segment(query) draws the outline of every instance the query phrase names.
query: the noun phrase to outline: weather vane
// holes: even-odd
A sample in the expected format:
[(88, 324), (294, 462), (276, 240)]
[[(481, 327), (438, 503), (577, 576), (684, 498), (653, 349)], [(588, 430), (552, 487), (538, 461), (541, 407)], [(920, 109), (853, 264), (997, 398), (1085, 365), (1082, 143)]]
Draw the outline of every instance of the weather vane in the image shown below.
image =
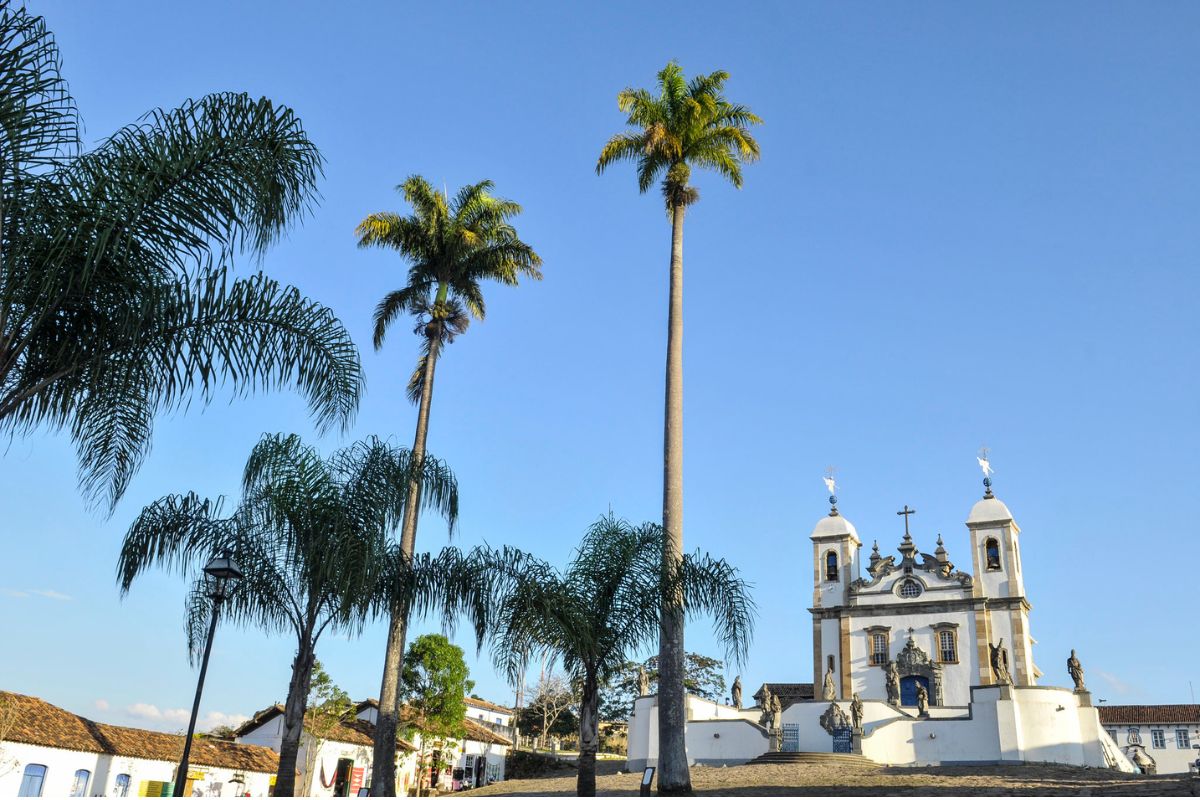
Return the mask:
[(836, 486), (836, 482), (834, 476), (837, 468), (833, 466), (827, 467), (823, 481), (829, 493), (829, 501), (831, 505), (830, 516), (838, 516), (839, 514), (837, 507)]
[(984, 475), (983, 482), (985, 489), (984, 499), (990, 499), (994, 497), (991, 488), (991, 483), (990, 476), (994, 471), (989, 462), (989, 450), (986, 446), (982, 446), (976, 459)]

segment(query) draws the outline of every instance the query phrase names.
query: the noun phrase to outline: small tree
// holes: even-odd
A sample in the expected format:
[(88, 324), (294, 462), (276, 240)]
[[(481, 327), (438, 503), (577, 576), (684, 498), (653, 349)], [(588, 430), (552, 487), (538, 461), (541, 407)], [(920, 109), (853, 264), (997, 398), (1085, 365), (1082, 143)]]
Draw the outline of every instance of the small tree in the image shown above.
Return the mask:
[[(577, 727), (577, 720), (574, 714), (566, 713), (579, 702), (577, 694), (566, 677), (551, 671), (541, 676), (536, 685), (529, 690), (532, 698), (523, 715), (522, 727), (538, 737), (538, 746), (545, 749), (547, 735), (551, 733), (564, 734), (570, 733), (572, 728)], [(559, 726), (560, 720), (565, 725)]]
[[(628, 719), (639, 690), (639, 670), (645, 670), (649, 682), (650, 694), (656, 694), (659, 679), (658, 658), (656, 654), (642, 662), (626, 661), (619, 669), (605, 688), (605, 694), (600, 710), (601, 719), (607, 721), (624, 721)], [(696, 653), (687, 653), (685, 659), (684, 685), (687, 692), (719, 703), (724, 699), (725, 683), (723, 672), (725, 664), (722, 660)]]
[(421, 744), (418, 757), (420, 771), (416, 789), (419, 797), (428, 764), (437, 765), (438, 770), (448, 748), (447, 740), (464, 738), (465, 734), (466, 696), (474, 686), (474, 682), (468, 679), (469, 671), (465, 663), (463, 651), (442, 634), (426, 634), (416, 639), (407, 652), (403, 662), (401, 693), (409, 710), (404, 729), (420, 734)]
[(353, 715), (354, 704), (349, 695), (334, 683), (319, 661), (314, 661), (313, 672), (308, 699), (304, 727), (309, 736), (305, 753), (305, 775), (303, 793), (306, 797), (312, 795), (312, 782), (319, 752), (323, 744), (342, 722)]

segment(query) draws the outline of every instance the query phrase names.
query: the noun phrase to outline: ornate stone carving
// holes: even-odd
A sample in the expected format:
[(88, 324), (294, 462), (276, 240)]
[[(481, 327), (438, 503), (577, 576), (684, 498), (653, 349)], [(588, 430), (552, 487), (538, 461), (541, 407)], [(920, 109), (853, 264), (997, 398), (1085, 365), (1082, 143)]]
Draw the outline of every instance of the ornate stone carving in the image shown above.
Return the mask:
[(851, 727), (851, 723), (846, 714), (836, 702), (833, 702), (821, 716), (819, 721), (822, 728), (824, 729), (832, 736), (836, 729)]
[(1004, 640), (1001, 638), (998, 645), (991, 645), (989, 642), (990, 656), (990, 662), (994, 680), (997, 684), (1004, 685), (1012, 683), (1011, 674), (1009, 670), (1009, 659), (1007, 649), (1003, 646)]
[[(933, 661), (930, 657), (915, 641), (911, 636), (897, 658), (896, 668), (900, 677), (921, 676), (927, 679), (932, 695), (932, 704), (939, 706), (944, 705), (943, 693), (942, 664)], [(897, 686), (897, 697), (900, 692)]]
[(929, 715), (929, 697), (928, 692), (922, 684), (918, 683), (916, 689), (916, 696), (918, 712), (919, 716), (926, 717)]
[(732, 685), (731, 693), (733, 705), (735, 708), (740, 710), (742, 707), (742, 686), (739, 674), (735, 679)]
[(894, 660), (888, 660), (884, 668), (885, 672), (885, 683), (887, 695), (887, 701), (890, 705), (899, 706), (900, 698), (900, 693), (899, 674)]
[(858, 694), (854, 692), (850, 706), (850, 713), (853, 732), (862, 733), (862, 724), (864, 713), (864, 706)]
[(1076, 656), (1076, 652), (1073, 648), (1067, 663), (1067, 669), (1074, 683), (1074, 690), (1081, 693), (1087, 691), (1084, 681), (1084, 670), (1080, 662)]
[(824, 700), (833, 700), (837, 698), (837, 691), (833, 671), (833, 667), (830, 663), (824, 676), (822, 694)]
[(771, 698), (771, 709), (773, 725), (777, 728), (781, 727), (782, 723), (782, 708), (781, 701), (778, 694), (773, 694)]
[(639, 666), (638, 671), (638, 689), (640, 697), (649, 695), (649, 678), (644, 666)]
[(774, 728), (774, 717), (772, 707), (774, 697), (769, 688), (764, 685), (760, 702), (762, 711), (760, 718), (760, 724), (769, 731)]

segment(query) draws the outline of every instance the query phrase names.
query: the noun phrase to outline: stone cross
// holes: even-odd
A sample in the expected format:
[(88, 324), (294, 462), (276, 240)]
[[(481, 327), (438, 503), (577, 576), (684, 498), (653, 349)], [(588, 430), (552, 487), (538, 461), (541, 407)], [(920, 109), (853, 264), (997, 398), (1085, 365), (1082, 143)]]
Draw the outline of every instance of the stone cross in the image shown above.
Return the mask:
[(899, 515), (904, 516), (905, 526), (905, 532), (906, 536), (910, 535), (909, 530), (909, 516), (916, 513), (916, 509), (909, 509), (906, 503), (903, 510), (896, 512)]

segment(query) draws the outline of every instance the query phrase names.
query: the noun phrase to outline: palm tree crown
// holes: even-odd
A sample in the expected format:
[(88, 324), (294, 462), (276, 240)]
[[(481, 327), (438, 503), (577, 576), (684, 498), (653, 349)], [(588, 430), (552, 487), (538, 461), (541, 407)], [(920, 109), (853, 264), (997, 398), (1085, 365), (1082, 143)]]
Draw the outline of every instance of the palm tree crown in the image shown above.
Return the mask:
[[(194, 581), (188, 600), (187, 629), (189, 649), (194, 653), (203, 644), (213, 605), (200, 567), (215, 553), (230, 553), (245, 572), (222, 605), (222, 613), (236, 623), (256, 627), (270, 633), (288, 632), (295, 636), (297, 649), (288, 694), (279, 775), (281, 793), (290, 795), (316, 647), (324, 631), (359, 632), (365, 621), (400, 598), (420, 613), (440, 608), (444, 620), (453, 621), (460, 608), (469, 612), (480, 604), (469, 597), (470, 578), (476, 574), (453, 549), (438, 556), (402, 557), (388, 535), (403, 515), (413, 464), (408, 451), (374, 438), (350, 446), (325, 459), (295, 436), (267, 435), (253, 449), (244, 472), (242, 501), (228, 517), (221, 514), (221, 504), (189, 494), (165, 497), (145, 508), (131, 526), (120, 554), (118, 576), (122, 592), (128, 592), (137, 576), (155, 565), (178, 571)], [(457, 488), (451, 471), (437, 459), (427, 458), (422, 463), (425, 502), (453, 520), (457, 513)]]
[(492, 196), (493, 182), (483, 181), (462, 187), (452, 200), (431, 186), (423, 177), (414, 175), (397, 187), (414, 211), (409, 217), (390, 212), (371, 213), (356, 227), (360, 247), (386, 247), (397, 251), (409, 261), (408, 282), (403, 288), (388, 293), (377, 306), (374, 317), (374, 346), (381, 348), (388, 327), (399, 315), (410, 314), (417, 318), (416, 332), (424, 337), (422, 356), (408, 387), (411, 400), (418, 400), (425, 358), (468, 328), (471, 317), (482, 320), (487, 312), (480, 283), (488, 279), (515, 286), (521, 277), (540, 279), (541, 258), (518, 236), (511, 219), (522, 211), (518, 203)]
[(323, 161), (291, 109), (242, 94), (213, 94), (174, 109), (154, 111), (84, 153), (79, 147), (81, 121), (59, 70), (59, 51), (43, 20), (0, 0), (0, 223), (0, 431), (22, 433), (41, 424), (68, 430), (79, 452), (81, 485), (90, 499), (104, 498), (112, 509), (149, 449), (153, 418), (158, 412), (183, 406), (198, 393), (206, 402), (221, 384), (238, 394), (290, 384), (300, 387), (321, 427), (348, 424), (357, 406), (362, 380), (358, 352), (341, 323), (328, 309), (261, 274), (238, 280), (228, 272), (234, 255), (244, 251), (256, 259), (312, 206)]
[(756, 612), (746, 584), (729, 563), (699, 552), (685, 557), (678, 571), (666, 571), (662, 561), (664, 530), (656, 524), (633, 525), (608, 515), (589, 528), (566, 570), (562, 572), (533, 556), (508, 547), (490, 553), (494, 609), (489, 624), (494, 664), (513, 681), (517, 681), (531, 655), (545, 651), (558, 657), (582, 690), (579, 794), (594, 794), (599, 691), (635, 652), (657, 640), (664, 599), (680, 595), (685, 616), (712, 616), (716, 634), (734, 662), (741, 663), (748, 652)]
[(669, 210), (678, 205), (688, 206), (698, 198), (698, 193), (689, 183), (692, 165), (715, 170), (740, 189), (742, 185), (742, 163), (757, 160), (760, 153), (758, 144), (749, 131), (749, 126), (762, 123), (746, 106), (730, 103), (722, 91), (729, 74), (721, 70), (686, 81), (681, 67), (674, 60), (658, 73), (659, 96), (655, 97), (648, 90), (628, 88), (618, 94), (618, 107), (627, 114), (631, 130), (614, 135), (601, 151), (596, 168), (600, 174), (612, 163), (629, 160), (636, 163), (639, 190), (644, 193), (661, 177), (663, 194)]

